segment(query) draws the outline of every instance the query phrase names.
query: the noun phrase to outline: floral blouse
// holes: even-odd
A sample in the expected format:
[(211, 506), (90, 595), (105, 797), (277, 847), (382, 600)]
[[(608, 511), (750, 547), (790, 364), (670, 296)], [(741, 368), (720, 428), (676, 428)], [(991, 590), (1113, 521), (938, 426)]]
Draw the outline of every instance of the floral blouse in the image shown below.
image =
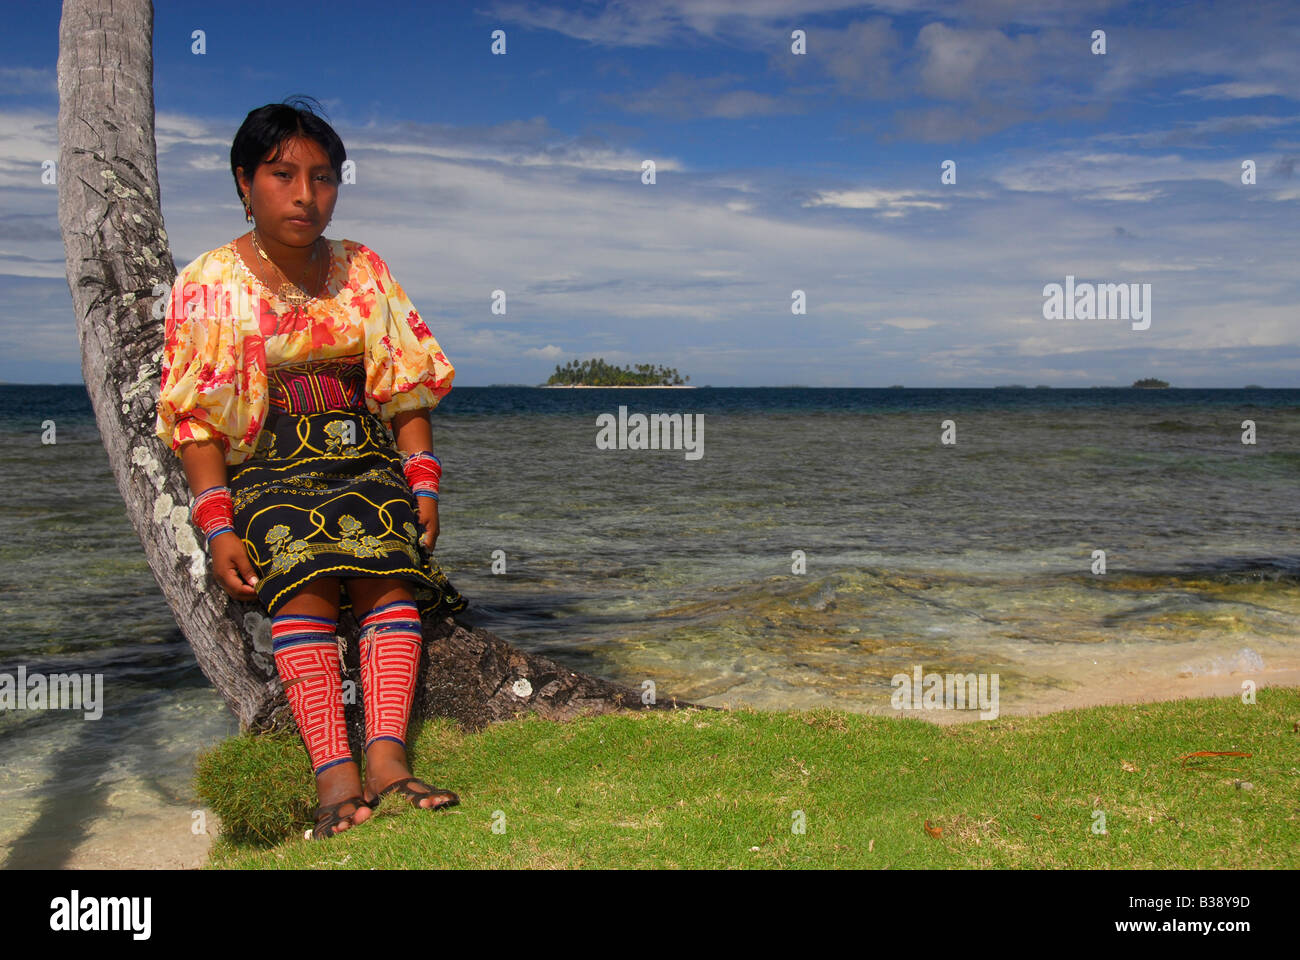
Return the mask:
[(222, 444), (227, 465), (242, 463), (254, 450), (268, 411), (267, 367), (364, 354), (366, 407), (387, 425), (398, 412), (434, 408), (452, 387), (454, 368), (380, 256), (360, 242), (326, 239), (329, 252), (328, 280), (320, 295), (293, 309), (254, 277), (232, 242), (201, 255), (178, 272), (167, 310), (160, 394), (156, 407), (156, 433), (179, 457), (184, 443), (214, 438)]

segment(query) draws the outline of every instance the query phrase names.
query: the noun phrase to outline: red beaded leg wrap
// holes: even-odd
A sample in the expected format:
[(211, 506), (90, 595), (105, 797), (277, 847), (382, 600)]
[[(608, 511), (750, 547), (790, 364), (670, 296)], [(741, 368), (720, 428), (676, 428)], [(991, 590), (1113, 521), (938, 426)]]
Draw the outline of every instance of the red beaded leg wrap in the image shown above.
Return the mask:
[(342, 697), (341, 670), (335, 634), (338, 621), (325, 618), (289, 614), (273, 617), (271, 626), (273, 656), (294, 717), (310, 757), (314, 772), (318, 775), (324, 770), (337, 764), (353, 760), (347, 738)]
[(361, 632), (359, 647), (364, 703), (367, 748), (377, 739), (393, 740), (405, 746), (406, 730), (410, 714), (422, 641), (422, 629), (418, 610), (413, 603), (401, 600), (373, 608), (360, 622)]

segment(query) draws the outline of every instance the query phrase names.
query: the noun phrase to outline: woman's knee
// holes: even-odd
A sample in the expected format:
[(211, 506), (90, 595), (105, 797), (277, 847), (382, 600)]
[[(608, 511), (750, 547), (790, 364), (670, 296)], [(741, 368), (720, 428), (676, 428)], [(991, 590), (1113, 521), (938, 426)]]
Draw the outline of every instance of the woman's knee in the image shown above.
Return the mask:
[(329, 577), (312, 581), (300, 588), (281, 608), (281, 614), (290, 614), (326, 617), (337, 617), (339, 613), (339, 578)]
[(360, 619), (376, 607), (399, 600), (414, 603), (414, 596), (407, 582), (399, 578), (386, 577), (376, 578), (357, 577), (346, 580), (346, 584), (349, 596), (352, 600), (354, 614)]

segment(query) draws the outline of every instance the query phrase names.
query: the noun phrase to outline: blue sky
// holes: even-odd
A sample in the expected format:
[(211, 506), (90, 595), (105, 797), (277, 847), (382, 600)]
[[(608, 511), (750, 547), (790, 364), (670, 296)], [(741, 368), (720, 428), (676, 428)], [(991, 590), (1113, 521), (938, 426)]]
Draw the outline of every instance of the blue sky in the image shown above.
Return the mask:
[[(317, 98), (357, 166), (357, 184), (343, 185), (328, 236), (363, 241), (385, 257), (457, 369), (457, 384), (538, 383), (570, 358), (671, 365), (696, 384), (850, 386), (1124, 385), (1148, 375), (1185, 387), (1300, 386), (1300, 4), (1132, 4), (1083, 0), (858, 3), (755, 0), (540, 3), (155, 2), (154, 82), (162, 208), (177, 267), (246, 231), (229, 168), (230, 142), (248, 111), (298, 93)], [(10, 21), (0, 41), (0, 381), (80, 382), (82, 377), (53, 187), (40, 184), (41, 161), (58, 158), (56, 64), (60, 4), (47, 2)], [(1069, 276), (1083, 283), (1151, 283), (1151, 327), (1137, 332), (1126, 319), (1045, 320), (1043, 287)], [(489, 311), (495, 289), (507, 292), (508, 314)], [(505, 30), (506, 55), (491, 54), (491, 32)], [(807, 53), (791, 53), (791, 31), (806, 31)], [(805, 291), (807, 314), (791, 314), (792, 291)], [(956, 162), (956, 183), (940, 183), (943, 161)], [(656, 184), (640, 182), (645, 159), (656, 163)], [(205, 31), (206, 53), (192, 53), (192, 31)], [(1242, 161), (1255, 162), (1256, 183), (1242, 184)], [(1090, 52), (1096, 29), (1106, 32), (1105, 54)]]

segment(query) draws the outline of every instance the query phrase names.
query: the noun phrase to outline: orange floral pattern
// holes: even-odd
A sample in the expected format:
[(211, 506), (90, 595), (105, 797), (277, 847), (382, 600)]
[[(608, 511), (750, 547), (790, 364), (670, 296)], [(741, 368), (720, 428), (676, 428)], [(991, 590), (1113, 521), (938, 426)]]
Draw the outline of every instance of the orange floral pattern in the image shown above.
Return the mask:
[(365, 354), (365, 406), (387, 425), (398, 412), (434, 408), (450, 390), (456, 371), (380, 255), (359, 242), (327, 239), (330, 254), (329, 279), (321, 296), (293, 309), (249, 272), (232, 242), (203, 254), (179, 271), (167, 308), (160, 394), (156, 407), (156, 435), (179, 456), (184, 443), (215, 438), (221, 443), (227, 465), (239, 464), (253, 453), (268, 412), (267, 369), (271, 366)]

